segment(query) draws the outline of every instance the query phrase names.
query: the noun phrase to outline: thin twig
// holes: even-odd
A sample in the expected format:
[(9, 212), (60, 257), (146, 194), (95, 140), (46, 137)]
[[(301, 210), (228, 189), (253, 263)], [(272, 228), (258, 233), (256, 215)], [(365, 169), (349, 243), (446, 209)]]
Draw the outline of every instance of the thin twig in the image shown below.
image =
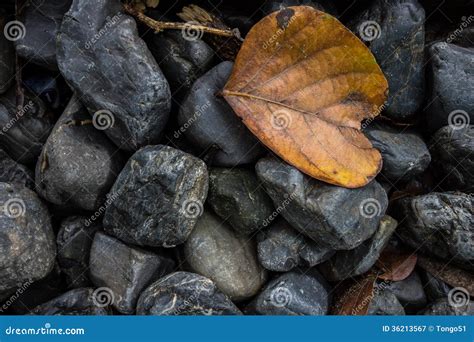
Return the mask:
[(208, 33), (221, 36), (231, 37), (235, 37), (235, 32), (231, 30), (226, 30), (214, 28), (196, 24), (191, 23), (167, 22), (157, 21), (136, 10), (129, 4), (124, 4), (123, 9), (129, 14), (135, 17), (140, 21), (157, 32), (160, 32), (166, 29), (180, 30), (184, 29), (189, 30), (194, 30), (199, 32)]

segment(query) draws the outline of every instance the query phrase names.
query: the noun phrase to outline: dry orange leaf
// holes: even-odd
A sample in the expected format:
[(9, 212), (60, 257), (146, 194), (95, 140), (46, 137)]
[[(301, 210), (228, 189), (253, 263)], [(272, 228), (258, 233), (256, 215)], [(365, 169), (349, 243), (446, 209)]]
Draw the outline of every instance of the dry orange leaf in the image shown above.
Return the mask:
[(287, 8), (269, 15), (256, 24), (248, 34), (237, 56), (233, 71), (223, 91), (224, 97), (244, 123), (263, 143), (286, 161), (312, 177), (337, 185), (353, 188), (367, 184), (381, 169), (381, 156), (361, 131), (361, 121), (378, 115), (386, 98), (388, 84), (374, 57), (364, 44), (335, 18), (325, 13), (306, 6), (296, 6)]

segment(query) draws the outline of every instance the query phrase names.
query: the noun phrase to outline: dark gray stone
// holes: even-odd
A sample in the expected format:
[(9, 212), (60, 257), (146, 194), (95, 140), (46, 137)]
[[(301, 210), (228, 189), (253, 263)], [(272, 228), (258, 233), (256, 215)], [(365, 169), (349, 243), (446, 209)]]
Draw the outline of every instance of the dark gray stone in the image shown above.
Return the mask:
[(326, 315), (329, 307), (329, 299), (328, 286), (322, 277), (314, 269), (304, 274), (291, 271), (281, 275), (269, 282), (261, 292), (248, 307), (248, 312), (252, 314), (265, 315)]
[(25, 36), (15, 42), (16, 51), (18, 55), (28, 61), (50, 69), (57, 69), (56, 54), (56, 37), (64, 15), (70, 7), (72, 0), (49, 0), (45, 1), (37, 1), (30, 6), (26, 6), (19, 19), (25, 26)]
[(96, 223), (91, 224), (86, 217), (80, 216), (72, 216), (62, 220), (57, 237), (57, 259), (63, 273), (65, 274), (67, 283), (69, 288), (77, 288), (90, 286), (91, 284), (89, 277), (89, 260), (90, 250), (94, 236), (101, 227)]
[(433, 158), (432, 169), (440, 182), (441, 187), (447, 190), (457, 190), (470, 193), (474, 192), (474, 179), (473, 175), (474, 165), (474, 125), (470, 125), (460, 128), (450, 125), (442, 128), (434, 134), (430, 148)]
[(389, 83), (389, 90), (388, 99), (384, 114), (394, 120), (399, 121), (411, 119), (422, 106), (424, 99), (424, 48), (425, 42), (424, 33), (425, 11), (417, 0), (381, 0), (372, 2), (372, 6), (362, 14), (350, 25), (362, 40), (366, 42), (382, 69)]
[(223, 89), (232, 70), (233, 64), (229, 62), (222, 62), (197, 80), (184, 100), (179, 112), (178, 121), (180, 129), (174, 134), (179, 136), (183, 133), (191, 142), (203, 150), (211, 149), (213, 154), (211, 161), (213, 165), (224, 166), (233, 166), (254, 162), (264, 151), (263, 147), (237, 116), (224, 99), (216, 94)]
[(311, 267), (324, 261), (334, 254), (334, 251), (320, 247), (315, 243), (294, 229), (285, 221), (281, 219), (271, 225), (267, 230), (263, 231), (257, 236), (258, 240), (258, 258), (263, 267), (271, 271), (281, 272), (285, 272), (290, 270), (297, 266), (305, 266), (307, 265)]
[(96, 113), (97, 120), (108, 120), (103, 127), (109, 127), (104, 131), (118, 147), (128, 150), (136, 150), (142, 146), (158, 142), (168, 119), (171, 103), (169, 86), (158, 65), (143, 40), (139, 37), (134, 19), (121, 12), (121, 4), (119, 0), (74, 0), (70, 9), (65, 16), (58, 36), (57, 55), (59, 69), (71, 87), (77, 92), (91, 114)]
[(264, 4), (261, 9), (264, 15), (268, 15), (273, 12), (281, 10), (287, 7), (294, 6), (310, 6), (318, 10), (323, 11), (329, 13), (333, 15), (337, 15), (337, 10), (335, 5), (333, 1), (327, 0), (268, 0), (263, 3)]
[(263, 186), (259, 181), (254, 172), (244, 169), (237, 169), (211, 168), (209, 175), (209, 192), (207, 202), (216, 214), (226, 221), (240, 234), (250, 235), (266, 225), (266, 220), (274, 213), (273, 203), (266, 193)]
[(12, 42), (6, 38), (4, 33), (5, 25), (8, 22), (5, 16), (0, 12), (0, 72), (0, 94), (4, 93), (8, 90), (15, 79), (15, 59), (14, 46)]
[(427, 299), (422, 282), (417, 272), (415, 270), (410, 276), (405, 279), (401, 281), (391, 282), (387, 288), (392, 292), (393, 292), (400, 302), (405, 308), (405, 310), (410, 311), (417, 311), (426, 306), (427, 302)]
[(447, 298), (442, 298), (430, 304), (427, 308), (423, 310), (420, 314), (424, 315), (447, 316), (470, 316), (474, 315), (474, 302), (470, 301), (464, 305), (452, 305)]
[(395, 202), (396, 206), (394, 212), (402, 218), (403, 222), (396, 231), (406, 244), (419, 251), (457, 264), (463, 268), (474, 270), (474, 251), (472, 242), (474, 238), (474, 223), (473, 208), (474, 198), (466, 194), (458, 193), (440, 193), (434, 192), (429, 194), (401, 199)]
[(45, 277), (53, 268), (55, 256), (55, 249), (54, 236), (48, 211), (46, 207), (33, 191), (20, 185), (5, 183), (0, 183), (0, 280), (0, 297), (11, 290), (26, 282), (30, 283)]
[(169, 83), (172, 95), (176, 99), (182, 99), (183, 95), (190, 89), (195, 80), (211, 68), (214, 55), (212, 48), (200, 39), (193, 40), (185, 39), (180, 31), (170, 31), (172, 30), (157, 34), (153, 34), (148, 45), (152, 54), (155, 58)]
[(157, 281), (147, 288), (140, 296), (137, 307), (137, 315), (237, 315), (241, 314), (240, 310), (234, 305), (228, 297), (218, 290), (215, 284), (209, 279), (197, 274), (186, 272), (175, 272)]
[(474, 62), (474, 49), (461, 47), (443, 42), (434, 44), (428, 49), (430, 64), (428, 74), (431, 84), (431, 93), (428, 102), (429, 106), (426, 110), (427, 115), (426, 122), (429, 130), (433, 132), (449, 124), (466, 124), (474, 122), (474, 84), (472, 80), (474, 77), (474, 68), (471, 67)]
[(113, 294), (113, 300), (111, 304), (122, 314), (134, 314), (138, 298), (141, 292), (149, 285), (156, 280), (171, 272), (174, 267), (174, 261), (168, 258), (137, 248), (130, 247), (111, 237), (99, 232), (95, 236), (90, 255), (90, 273), (92, 282), (98, 287), (105, 287), (110, 289)]
[(346, 250), (339, 251), (326, 262), (321, 265), (320, 270), (328, 281), (339, 281), (365, 273), (374, 265), (395, 230), (398, 222), (389, 216), (385, 216), (381, 219), (379, 227), (373, 236), (354, 249), (345, 251)]
[(73, 97), (62, 115), (57, 122), (44, 146), (36, 166), (35, 178), (37, 193), (50, 202), (62, 207), (69, 207), (87, 210), (95, 210), (105, 201), (106, 195), (112, 186), (123, 165), (123, 158), (115, 145), (111, 143), (105, 135), (94, 127), (87, 112), (77, 98)]
[(263, 181), (268, 194), (272, 199), (277, 210), (293, 227), (313, 240), (321, 246), (337, 250), (344, 249), (353, 249), (369, 238), (375, 232), (388, 204), (387, 196), (384, 190), (377, 182), (373, 181), (364, 187), (356, 189), (349, 189), (327, 184), (311, 178), (305, 175), (295, 168), (281, 161), (271, 158), (264, 158), (259, 160), (256, 166), (257, 175)]
[(452, 287), (444, 282), (427, 271), (422, 269), (419, 270), (420, 277), (422, 280), (424, 289), (427, 297), (429, 301), (434, 301), (438, 299), (447, 297)]
[(14, 183), (25, 186), (29, 188), (34, 188), (34, 177), (33, 172), (23, 165), (15, 161), (5, 152), (0, 148), (0, 182), (9, 183)]
[(421, 137), (415, 132), (411, 130), (398, 130), (387, 125), (377, 123), (373, 123), (363, 131), (372, 143), (382, 154), (383, 162), (382, 175), (392, 183), (409, 180), (425, 171), (430, 163), (431, 157), (428, 148)]
[(255, 295), (263, 285), (266, 279), (266, 272), (258, 263), (255, 242), (247, 237), (237, 235), (226, 223), (206, 211), (199, 220), (184, 246), (185, 259), (192, 270), (211, 279), (221, 291), (235, 301), (245, 300)]
[(389, 290), (385, 289), (381, 291), (376, 291), (369, 305), (368, 311), (367, 315), (405, 315), (404, 309), (395, 295)]
[(182, 243), (186, 240), (202, 212), (208, 189), (208, 174), (205, 163), (199, 159), (181, 151), (167, 146), (158, 145), (143, 147), (131, 157), (117, 179), (108, 197), (115, 198), (106, 209), (103, 224), (106, 232), (126, 242), (143, 246), (162, 247), (173, 247)]
[(36, 163), (37, 159), (41, 152), (43, 145), (46, 141), (54, 125), (54, 118), (47, 112), (43, 103), (40, 99), (25, 92), (24, 107), (17, 112), (15, 90), (13, 86), (7, 93), (0, 97), (0, 144), (5, 151), (16, 161), (22, 164), (31, 165)]
[(93, 288), (80, 288), (78, 289), (73, 289), (54, 299), (38, 306), (30, 313), (34, 315), (95, 315), (93, 316), (102, 315), (111, 315), (111, 308), (107, 305), (105, 306), (95, 297), (97, 293)]

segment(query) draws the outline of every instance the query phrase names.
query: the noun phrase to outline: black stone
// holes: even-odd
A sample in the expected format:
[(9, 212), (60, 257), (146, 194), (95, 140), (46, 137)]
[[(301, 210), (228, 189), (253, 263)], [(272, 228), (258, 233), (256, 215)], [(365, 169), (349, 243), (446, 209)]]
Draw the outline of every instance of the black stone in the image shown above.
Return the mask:
[(23, 165), (15, 161), (8, 156), (7, 153), (0, 148), (0, 182), (9, 183), (13, 183), (25, 186), (29, 188), (34, 188), (34, 177), (33, 172)]
[(121, 155), (116, 146), (101, 132), (94, 127), (87, 112), (77, 98), (73, 97), (62, 115), (57, 122), (43, 149), (36, 166), (36, 188), (40, 196), (52, 203), (60, 206), (88, 210), (95, 210), (105, 201), (106, 195), (112, 186), (123, 165)]
[(227, 296), (220, 292), (212, 281), (207, 278), (193, 273), (185, 272), (176, 272), (164, 277), (151, 285), (140, 296), (137, 307), (137, 315), (237, 315), (241, 314), (240, 310), (233, 304)]
[(106, 210), (103, 223), (106, 232), (126, 242), (143, 246), (162, 247), (173, 247), (184, 242), (191, 232), (198, 218), (203, 212), (203, 205), (207, 195), (208, 187), (208, 174), (206, 166), (203, 161), (179, 150), (167, 146), (157, 145), (142, 148), (131, 157), (117, 179), (108, 197), (113, 198)]
[(233, 64), (229, 62), (222, 62), (197, 80), (184, 100), (178, 115), (179, 130), (175, 132), (175, 137), (183, 135), (203, 151), (211, 149), (212, 156), (211, 163), (218, 166), (234, 166), (253, 162), (263, 153), (264, 148), (244, 125), (224, 99), (216, 94), (223, 89), (231, 72)]
[(211, 168), (209, 175), (209, 192), (207, 202), (216, 214), (226, 221), (240, 234), (250, 235), (266, 225), (266, 220), (270, 218), (274, 212), (273, 203), (266, 193), (263, 186), (259, 181), (254, 172), (245, 169), (231, 168), (233, 169), (215, 168)]
[(8, 90), (15, 79), (15, 55), (14, 46), (12, 42), (6, 38), (6, 35), (4, 34), (5, 24), (9, 21), (0, 13), (0, 73), (0, 94), (4, 93)]
[(172, 95), (174, 99), (180, 100), (191, 87), (195, 80), (211, 68), (213, 60), (214, 53), (210, 46), (200, 39), (185, 39), (185, 36), (179, 31), (167, 31), (159, 34), (153, 34), (148, 44), (151, 52), (155, 58), (169, 83)]
[(96, 114), (96, 120), (105, 122), (105, 132), (118, 147), (128, 150), (136, 150), (142, 146), (158, 142), (168, 119), (171, 103), (169, 85), (145, 43), (139, 36), (134, 19), (121, 12), (121, 4), (119, 0), (74, 0), (70, 9), (64, 17), (58, 37), (57, 57), (59, 69), (71, 87), (76, 91), (91, 114)]
[(447, 297), (451, 288), (448, 284), (433, 275), (429, 272), (424, 269), (419, 270), (420, 277), (423, 283), (423, 287), (425, 291), (427, 297), (429, 301), (434, 301), (438, 299)]
[(249, 306), (247, 310), (250, 314), (267, 315), (326, 315), (329, 307), (329, 297), (328, 286), (323, 278), (314, 269), (305, 273), (300, 273), (292, 271), (282, 274), (268, 283), (262, 291)]
[(327, 280), (332, 281), (339, 281), (365, 273), (374, 265), (395, 230), (398, 222), (389, 216), (384, 216), (381, 221), (378, 229), (373, 236), (352, 250), (345, 250), (339, 251), (326, 262), (319, 267), (321, 271)]
[(0, 298), (25, 282), (31, 283), (47, 276), (54, 266), (55, 252), (54, 236), (48, 211), (46, 207), (33, 191), (20, 185), (5, 183), (0, 183), (0, 202), (2, 206), (0, 214)]
[(278, 11), (291, 6), (309, 6), (321, 11), (329, 13), (333, 15), (337, 15), (337, 10), (335, 5), (333, 1), (327, 0), (269, 0), (264, 2), (264, 4), (261, 9), (264, 15), (268, 15), (273, 12)]
[(277, 210), (293, 227), (313, 240), (321, 246), (336, 250), (345, 249), (353, 249), (369, 238), (375, 232), (388, 204), (387, 194), (377, 182), (373, 181), (364, 187), (356, 189), (349, 189), (327, 184), (311, 178), (305, 175), (293, 167), (276, 159), (268, 158), (260, 159), (256, 166), (257, 175), (263, 182), (268, 193), (272, 199)]
[(474, 49), (461, 47), (443, 42), (434, 44), (428, 49), (428, 57), (431, 62), (428, 69), (428, 74), (431, 84), (431, 90), (430, 97), (427, 102), (429, 106), (426, 110), (426, 121), (429, 131), (434, 132), (447, 124), (455, 125), (462, 124), (466, 125), (474, 122), (474, 84), (472, 80), (474, 77), (474, 69), (472, 65), (474, 62)]
[(473, 175), (474, 165), (474, 125), (457, 128), (452, 125), (441, 128), (435, 133), (431, 140), (430, 150), (433, 157), (432, 168), (442, 188), (448, 190), (457, 190), (469, 193), (474, 192), (474, 179)]
[(0, 97), (0, 144), (5, 151), (16, 161), (23, 164), (30, 165), (34, 164), (41, 152), (43, 145), (47, 139), (54, 125), (54, 120), (46, 110), (42, 101), (28, 93), (25, 93), (24, 105), (22, 109), (17, 112), (15, 89), (11, 88), (7, 93)]
[(466, 194), (458, 193), (440, 193), (434, 192), (429, 194), (413, 197), (404, 198), (396, 201), (394, 211), (403, 221), (397, 230), (398, 234), (406, 244), (419, 251), (457, 264), (461, 267), (470, 270), (474, 270), (474, 256), (473, 251), (474, 223), (473, 208), (474, 198)]
[(375, 291), (374, 295), (369, 305), (367, 315), (405, 315), (404, 309), (395, 295), (390, 290), (384, 289), (380, 291)]
[(57, 69), (56, 54), (56, 37), (64, 15), (70, 7), (72, 0), (50, 0), (46, 1), (37, 1), (37, 3), (25, 7), (19, 19), (25, 26), (25, 36), (15, 42), (16, 51), (18, 55), (28, 61), (50, 69)]
[(424, 46), (425, 42), (424, 33), (425, 11), (417, 0), (381, 0), (372, 2), (372, 6), (364, 12), (350, 25), (362, 40), (366, 42), (377, 60), (389, 83), (388, 105), (384, 106), (385, 115), (396, 121), (404, 121), (412, 118), (423, 105), (425, 89), (424, 72)]
[(390, 283), (387, 287), (390, 291), (394, 293), (407, 312), (413, 313), (425, 307), (427, 303), (427, 299), (422, 282), (417, 272), (416, 271), (411, 274), (407, 278), (403, 280)]
[(38, 306), (30, 313), (34, 315), (111, 315), (111, 310), (108, 305), (104, 306), (99, 300), (95, 298), (97, 292), (91, 288), (80, 288), (78, 289), (73, 289), (54, 299)]
[(87, 218), (82, 216), (72, 216), (65, 219), (61, 222), (60, 229), (57, 236), (57, 259), (63, 273), (65, 274), (67, 283), (69, 288), (77, 288), (90, 286), (91, 284), (89, 277), (89, 258), (92, 242), (97, 231), (101, 228), (99, 224), (92, 222)]
[(383, 124), (377, 123), (373, 123), (363, 131), (372, 143), (374, 147), (380, 151), (383, 159), (382, 178), (394, 183), (409, 180), (425, 171), (430, 163), (431, 157), (428, 148), (421, 137), (414, 130), (399, 130)]

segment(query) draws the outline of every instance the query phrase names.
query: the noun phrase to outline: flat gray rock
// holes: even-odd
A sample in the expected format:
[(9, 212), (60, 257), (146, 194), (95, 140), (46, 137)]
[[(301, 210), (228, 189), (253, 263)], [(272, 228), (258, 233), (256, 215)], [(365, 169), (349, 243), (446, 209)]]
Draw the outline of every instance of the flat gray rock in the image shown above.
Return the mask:
[(121, 12), (121, 4), (119, 0), (73, 0), (72, 6), (65, 16), (58, 35), (57, 56), (59, 69), (68, 83), (78, 94), (90, 113), (96, 115), (96, 121), (115, 144), (122, 149), (135, 150), (142, 146), (157, 143), (167, 122), (171, 104), (171, 97), (168, 83), (152, 55), (138, 33), (135, 20)]
[(349, 189), (324, 183), (305, 175), (295, 168), (279, 160), (272, 158), (262, 158), (256, 165), (257, 175), (263, 182), (268, 193), (272, 199), (277, 210), (293, 227), (323, 247), (338, 250), (353, 249), (372, 236), (376, 230), (388, 204), (387, 196), (384, 190), (375, 180), (364, 187), (356, 189)]
[(200, 275), (188, 272), (176, 272), (162, 278), (151, 285), (142, 293), (138, 301), (137, 310), (137, 315), (241, 315), (240, 311), (227, 296), (222, 293), (211, 280)]
[(173, 247), (184, 242), (191, 232), (197, 220), (203, 212), (203, 207), (208, 191), (208, 174), (206, 166), (202, 160), (186, 153), (168, 146), (157, 145), (142, 148), (131, 157), (119, 175), (109, 194), (112, 199), (106, 210), (103, 222), (105, 231), (109, 234), (118, 238), (125, 242), (143, 246), (162, 247)]
[(210, 278), (223, 293), (229, 296), (232, 300), (239, 301), (247, 299), (255, 295), (263, 285), (266, 279), (266, 272), (258, 262), (255, 242), (247, 237), (237, 235), (226, 223), (212, 214), (205, 212), (199, 220), (184, 246), (185, 259), (192, 271)]

